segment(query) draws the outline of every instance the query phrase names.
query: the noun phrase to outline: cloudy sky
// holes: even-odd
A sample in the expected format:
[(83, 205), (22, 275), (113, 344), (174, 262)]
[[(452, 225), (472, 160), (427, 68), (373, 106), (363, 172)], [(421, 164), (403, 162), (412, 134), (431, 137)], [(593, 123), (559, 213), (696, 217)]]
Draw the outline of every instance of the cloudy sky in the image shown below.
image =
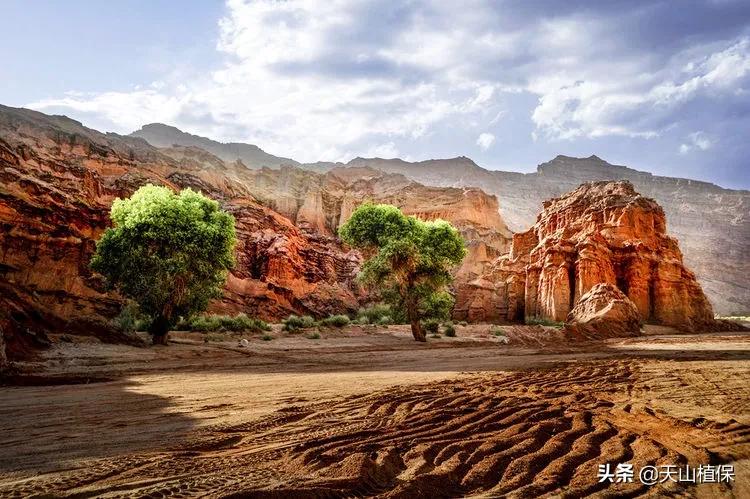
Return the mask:
[(529, 171), (558, 154), (581, 156), (596, 154), (609, 161), (660, 174), (709, 180), (729, 187), (750, 188), (750, 2), (746, 0), (561, 1), (491, 0), (374, 2), (365, 0), (175, 2), (170, 0), (88, 1), (3, 1), (0, 103), (71, 116), (96, 129), (128, 133), (149, 122), (162, 122), (223, 141), (253, 142), (269, 152), (303, 161), (346, 160), (356, 156), (400, 157), (415, 160), (465, 155), (486, 168)]

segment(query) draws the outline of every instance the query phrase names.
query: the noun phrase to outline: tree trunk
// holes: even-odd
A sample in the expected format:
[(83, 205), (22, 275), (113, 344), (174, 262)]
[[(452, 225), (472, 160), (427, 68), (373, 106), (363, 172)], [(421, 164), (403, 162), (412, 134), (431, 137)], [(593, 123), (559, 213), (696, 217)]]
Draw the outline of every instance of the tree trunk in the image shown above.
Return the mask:
[(418, 312), (418, 307), (415, 299), (409, 297), (406, 301), (408, 318), (410, 323), (413, 336), (416, 341), (423, 342), (427, 341), (424, 331), (422, 328)]
[(154, 345), (168, 345), (168, 333), (171, 325), (171, 321), (162, 315), (158, 315), (153, 321), (149, 329), (149, 331), (152, 336)]

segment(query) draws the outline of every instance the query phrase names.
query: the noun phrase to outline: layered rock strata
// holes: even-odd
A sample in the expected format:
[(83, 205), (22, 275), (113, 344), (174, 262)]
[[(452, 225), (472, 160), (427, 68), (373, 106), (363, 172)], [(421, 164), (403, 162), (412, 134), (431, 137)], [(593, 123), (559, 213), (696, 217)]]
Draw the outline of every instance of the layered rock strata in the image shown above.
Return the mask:
[(509, 254), (498, 259), (482, 277), (459, 289), (456, 315), (469, 320), (516, 320), (535, 318), (564, 321), (579, 299), (600, 282), (615, 286), (634, 303), (643, 321), (673, 326), (685, 330), (694, 330), (714, 326), (713, 310), (694, 275), (684, 264), (677, 240), (667, 235), (664, 211), (656, 202), (637, 193), (628, 181), (586, 183), (567, 195), (545, 202), (536, 222), (529, 231), (515, 234)]
[(471, 253), (460, 273), (466, 281), (483, 273), (485, 265), (507, 251), (511, 235), (498, 213), (497, 199), (477, 189), (425, 187), (404, 177), (369, 169), (336, 169), (322, 174), (293, 167), (249, 169), (240, 161), (227, 162), (197, 147), (154, 148), (142, 139), (100, 133), (68, 118), (0, 106), (0, 309), (8, 313), (1, 326), (8, 350), (24, 338), (33, 338), (35, 331), (76, 332), (94, 331), (103, 338), (116, 333), (99, 327), (119, 312), (123, 299), (105, 290), (102, 282), (88, 267), (97, 240), (109, 224), (109, 210), (115, 197), (126, 197), (146, 183), (166, 185), (174, 189), (192, 187), (219, 201), (235, 217), (238, 237), (237, 264), (228, 279), (223, 298), (211, 305), (212, 312), (233, 313), (243, 312), (266, 319), (278, 319), (292, 313), (322, 315), (352, 311), (358, 307), (362, 293), (355, 279), (361, 260), (359, 254), (343, 247), (334, 234), (359, 204), (367, 201), (393, 203), (410, 213), (425, 219), (444, 218), (453, 222), (467, 239)]

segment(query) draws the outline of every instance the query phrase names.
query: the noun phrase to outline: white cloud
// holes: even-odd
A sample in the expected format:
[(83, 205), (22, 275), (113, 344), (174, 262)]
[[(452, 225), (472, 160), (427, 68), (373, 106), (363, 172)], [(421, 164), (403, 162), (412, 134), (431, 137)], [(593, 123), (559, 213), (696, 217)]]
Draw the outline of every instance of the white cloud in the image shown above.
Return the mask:
[[(519, 19), (514, 9), (499, 8), (489, 0), (471, 0), (468, 4), (427, 0), (396, 6), (362, 0), (290, 0), (285, 2), (228, 0), (224, 17), (219, 21), (218, 68), (199, 79), (166, 74), (135, 89), (89, 94), (72, 93), (28, 105), (39, 110), (67, 109), (102, 117), (118, 132), (129, 132), (148, 122), (162, 121), (195, 133), (224, 140), (252, 142), (269, 151), (303, 161), (346, 160), (355, 155), (396, 155), (405, 143), (425, 141), (440, 127), (461, 126), (471, 129), (495, 125), (510, 107), (505, 100), (520, 93), (538, 98), (530, 112), (534, 141), (619, 136), (653, 138), (677, 121), (681, 108), (701, 97), (715, 98), (744, 93), (750, 73), (750, 41), (746, 38), (685, 47), (663, 54), (651, 49), (633, 49), (632, 35), (625, 34), (623, 14), (597, 13), (592, 9), (548, 15), (531, 14)], [(493, 145), (494, 135), (483, 132), (475, 143), (485, 151)], [(686, 141), (685, 147), (702, 149), (695, 141)]]
[(712, 97), (739, 92), (750, 74), (750, 39), (743, 38), (719, 50), (710, 51), (708, 46), (702, 52), (695, 48), (673, 57), (670, 65), (650, 73), (634, 71), (625, 75), (596, 75), (573, 81), (574, 74), (566, 78), (554, 75), (540, 77), (534, 85), (541, 98), (531, 117), (537, 128), (549, 138), (570, 139), (581, 136), (596, 137), (611, 135), (652, 138), (663, 132), (665, 118), (679, 111), (680, 107), (701, 95)]
[(394, 142), (393, 141), (385, 143), (376, 145), (369, 148), (364, 152), (363, 157), (373, 157), (390, 159), (391, 158), (395, 158), (399, 156), (399, 151)]
[(682, 143), (679, 147), (679, 152), (683, 155), (695, 150), (704, 151), (709, 149), (714, 145), (715, 141), (710, 138), (702, 131), (698, 131), (687, 135), (688, 143)]
[[(318, 0), (293, 0), (288, 2), (228, 0), (226, 17), (220, 20), (220, 34), (216, 49), (225, 57), (224, 65), (204, 78), (183, 82), (168, 82), (163, 78), (146, 89), (64, 97), (30, 103), (29, 107), (41, 110), (63, 108), (99, 115), (114, 125), (115, 131), (129, 132), (148, 122), (158, 121), (176, 125), (190, 132), (221, 139), (251, 142), (271, 152), (290, 156), (302, 161), (333, 160), (349, 160), (357, 149), (366, 152), (372, 143), (381, 144), (372, 150), (382, 155), (396, 154), (393, 138), (414, 139), (424, 136), (436, 124), (456, 115), (483, 112), (494, 94), (494, 86), (485, 82), (457, 81), (450, 87), (432, 78), (404, 81), (401, 75), (369, 75), (342, 77), (322, 71), (318, 64), (336, 47), (335, 34), (353, 23), (359, 2)], [(368, 54), (359, 53), (346, 62), (354, 67), (379, 53), (372, 47), (364, 47), (373, 51)], [(399, 47), (388, 62), (398, 65), (403, 48)], [(311, 64), (311, 71), (293, 69)], [(450, 43), (440, 32), (433, 35)]]
[(495, 142), (495, 136), (490, 133), (485, 132), (481, 133), (477, 139), (476, 144), (484, 151), (488, 150)]

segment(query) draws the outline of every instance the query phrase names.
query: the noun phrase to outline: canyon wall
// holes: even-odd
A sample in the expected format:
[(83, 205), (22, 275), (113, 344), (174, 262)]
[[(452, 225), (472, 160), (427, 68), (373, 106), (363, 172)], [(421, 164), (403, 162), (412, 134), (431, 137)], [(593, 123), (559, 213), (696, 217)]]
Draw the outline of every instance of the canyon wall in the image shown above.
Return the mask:
[(664, 209), (669, 233), (680, 241), (687, 265), (694, 271), (717, 313), (725, 315), (748, 315), (750, 309), (750, 191), (725, 189), (710, 183), (687, 179), (659, 176), (606, 162), (595, 156), (584, 158), (558, 156), (549, 162), (539, 165), (536, 172), (527, 174), (483, 169), (467, 157), (410, 162), (399, 159), (357, 158), (345, 164), (325, 162), (300, 165), (291, 159), (272, 156), (249, 144), (225, 144), (188, 134), (167, 125), (151, 124), (133, 133), (155, 145), (164, 146), (175, 144), (203, 147), (227, 161), (242, 160), (250, 168), (260, 168), (264, 166), (297, 165), (313, 171), (322, 172), (346, 166), (372, 168), (389, 173), (401, 174), (424, 185), (447, 187), (476, 187), (498, 198), (501, 215), (512, 231), (525, 231), (533, 224), (544, 200), (563, 195), (584, 182), (606, 180), (629, 180), (642, 195), (655, 199)]
[(679, 239), (687, 266), (693, 270), (718, 314), (727, 315), (747, 315), (750, 311), (750, 200), (750, 191), (726, 189), (710, 183), (686, 179), (658, 176), (617, 165), (613, 165), (595, 156), (584, 158), (558, 156), (552, 160), (539, 166), (536, 172), (528, 174), (485, 170), (466, 157), (412, 163), (396, 159), (358, 158), (349, 162), (350, 166), (368, 166), (382, 171), (402, 174), (413, 180), (429, 185), (444, 186), (475, 186), (498, 197), (503, 218), (512, 231), (524, 231), (533, 224), (544, 200), (560, 196), (585, 182), (605, 180), (629, 180), (638, 192), (657, 201), (664, 208), (668, 233)]
[[(173, 188), (196, 187), (216, 199), (235, 216), (239, 241), (237, 249), (238, 265), (231, 275), (222, 300), (211, 305), (215, 311), (243, 312), (272, 320), (293, 312), (321, 314), (357, 309), (359, 289), (354, 281), (360, 257), (344, 248), (331, 236), (304, 233), (285, 217), (258, 202), (240, 180), (245, 167), (227, 164), (202, 151), (193, 151), (202, 158), (176, 158), (163, 153), (142, 140), (95, 132), (68, 118), (43, 115), (32, 111), (0, 107), (0, 305), (3, 334), (10, 346), (20, 337), (10, 331), (43, 331), (115, 334), (106, 330), (106, 320), (118, 314), (123, 299), (106, 291), (101, 280), (88, 267), (96, 242), (109, 223), (109, 209), (114, 198), (127, 196), (146, 183), (162, 184)], [(208, 161), (215, 167), (206, 170)]]
[(464, 283), (485, 272), (485, 266), (508, 250), (511, 234), (500, 217), (496, 198), (474, 188), (425, 187), (403, 176), (366, 168), (336, 168), (322, 174), (293, 167), (250, 169), (240, 160), (227, 162), (200, 148), (179, 146), (158, 149), (141, 139), (97, 132), (67, 118), (0, 106), (0, 307), (5, 314), (0, 320), (5, 338), (18, 343), (20, 333), (49, 330), (86, 333), (93, 330), (107, 338), (106, 320), (117, 314), (124, 300), (104, 289), (103, 282), (87, 267), (97, 240), (109, 224), (109, 209), (115, 197), (126, 197), (147, 182), (178, 189), (192, 187), (219, 201), (235, 217), (238, 239), (236, 268), (231, 272), (222, 299), (211, 304), (212, 312), (247, 314), (275, 320), (292, 313), (320, 315), (355, 311), (364, 295), (355, 280), (361, 261), (360, 254), (343, 247), (334, 235), (359, 204), (367, 201), (396, 204), (407, 213), (426, 219), (444, 218), (454, 223), (466, 238), (471, 253), (458, 273)]

